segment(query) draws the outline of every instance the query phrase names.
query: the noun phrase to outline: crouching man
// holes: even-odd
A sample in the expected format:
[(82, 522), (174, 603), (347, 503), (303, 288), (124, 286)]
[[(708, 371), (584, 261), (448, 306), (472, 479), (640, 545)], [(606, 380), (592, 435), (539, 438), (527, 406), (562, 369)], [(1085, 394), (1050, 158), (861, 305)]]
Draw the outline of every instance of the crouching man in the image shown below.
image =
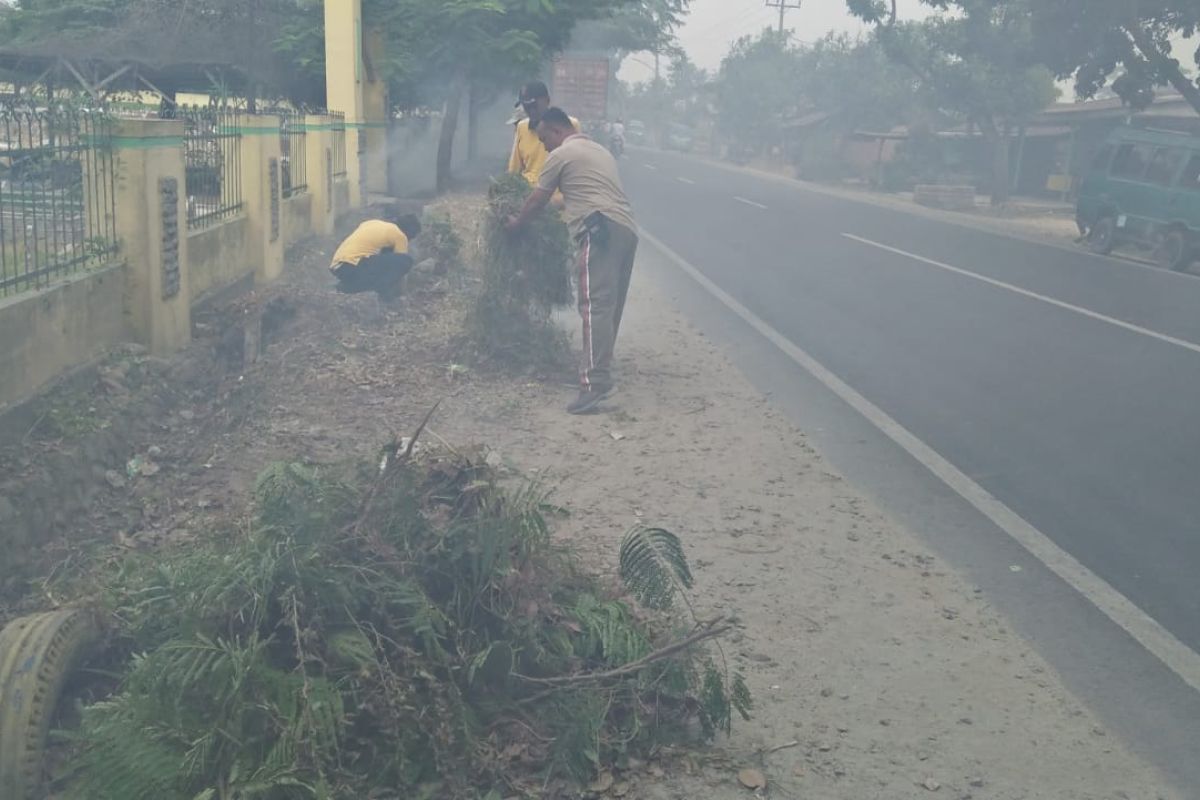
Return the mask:
[(345, 239), (335, 253), (330, 268), (338, 283), (338, 290), (344, 293), (376, 292), (381, 300), (388, 301), (398, 296), (402, 290), (404, 278), (413, 268), (413, 258), (409, 251), (411, 241), (419, 235), (421, 226), (417, 216), (408, 214), (391, 221), (379, 219), (367, 220)]

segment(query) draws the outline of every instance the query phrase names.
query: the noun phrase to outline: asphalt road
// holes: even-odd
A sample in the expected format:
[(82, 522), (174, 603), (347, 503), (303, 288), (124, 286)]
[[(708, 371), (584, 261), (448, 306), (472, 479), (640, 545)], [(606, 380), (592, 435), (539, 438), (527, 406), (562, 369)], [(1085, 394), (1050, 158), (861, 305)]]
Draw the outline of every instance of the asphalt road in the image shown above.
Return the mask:
[[(1194, 652), (1200, 648), (1200, 279), (964, 227), (670, 154), (639, 150), (628, 153), (622, 171), (642, 227), (731, 297), (1047, 537)], [(1128, 721), (1135, 746), (1158, 752), (1181, 785), (1200, 792), (1196, 753), (1196, 696), (1157, 663), (1132, 653), (1136, 648), (1068, 588), (1039, 587), (1048, 608), (1029, 623), (1051, 650), (1070, 639), (1072, 652), (1053, 660), (1060, 670), (1095, 660), (1080, 692), (1105, 697), (1107, 716)], [(778, 358), (778, 345), (741, 329), (725, 307), (697, 299), (689, 311), (728, 334), (775, 392), (798, 394), (800, 366)], [(998, 550), (1003, 532), (964, 517), (940, 521), (946, 546), (959, 549), (972, 536), (980, 540), (963, 560), (996, 574), (996, 565), (977, 562), (1017, 557)], [(929, 480), (892, 494), (910, 525), (934, 522), (947, 488)], [(873, 476), (881, 492), (902, 480), (878, 467), (891, 457), (881, 450), (858, 450), (863, 475)], [(1161, 748), (1152, 742), (1156, 724), (1163, 730)]]

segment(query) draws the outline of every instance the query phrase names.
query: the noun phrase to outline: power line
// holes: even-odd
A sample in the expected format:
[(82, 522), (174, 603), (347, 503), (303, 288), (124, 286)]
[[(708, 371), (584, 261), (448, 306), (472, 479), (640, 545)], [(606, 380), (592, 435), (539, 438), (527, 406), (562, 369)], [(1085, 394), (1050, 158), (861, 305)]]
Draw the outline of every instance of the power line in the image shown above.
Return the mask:
[(782, 38), (785, 32), (786, 15), (788, 10), (800, 10), (802, 0), (766, 0), (766, 6), (779, 9), (779, 33)]

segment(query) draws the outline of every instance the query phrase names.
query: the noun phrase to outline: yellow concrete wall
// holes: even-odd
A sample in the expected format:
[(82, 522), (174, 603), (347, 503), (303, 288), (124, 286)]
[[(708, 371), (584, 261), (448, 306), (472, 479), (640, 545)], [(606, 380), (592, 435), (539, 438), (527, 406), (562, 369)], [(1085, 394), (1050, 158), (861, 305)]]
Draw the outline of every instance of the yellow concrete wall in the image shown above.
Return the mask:
[(190, 293), (193, 303), (200, 301), (204, 294), (224, 288), (254, 274), (255, 270), (254, 255), (249, 219), (245, 214), (202, 229), (188, 232), (188, 269)]
[(94, 361), (113, 346), (128, 340), (129, 332), (123, 310), (126, 268), (119, 264), (104, 269), (74, 277), (50, 288), (0, 300), (0, 371), (0, 411), (24, 400), (65, 372)]
[[(146, 120), (121, 120), (113, 144), (115, 150), (117, 229), (121, 255), (128, 266), (124, 307), (135, 338), (157, 355), (169, 355), (186, 345), (190, 339), (190, 288), (187, 270), (187, 236), (184, 162), (182, 150), (183, 123), (176, 121)], [(163, 178), (174, 178), (178, 194), (173, 226), (178, 234), (180, 290), (173, 294), (165, 291), (164, 261), (165, 223), (160, 196), (160, 184)]]
[(348, 202), (356, 207), (362, 204), (362, 192), (357, 188), (363, 185), (364, 174), (357, 152), (358, 139), (366, 120), (366, 105), (364, 97), (364, 84), (368, 78), (363, 58), (362, 11), (361, 0), (324, 0), (327, 103), (329, 109), (344, 112), (346, 120), (347, 165), (347, 180), (354, 190), (349, 193)]
[[(252, 277), (258, 286), (278, 278), (284, 267), (284, 248), (312, 234), (332, 234), (336, 218), (355, 208), (351, 181), (331, 178), (326, 154), (332, 139), (329, 118), (315, 117), (306, 145), (309, 192), (285, 199), (281, 193), (279, 118), (259, 115), (244, 123), (242, 142), (243, 214), (198, 231), (187, 230), (182, 125), (179, 121), (120, 120), (114, 141), (116, 208), (115, 223), (121, 251), (114, 267), (74, 277), (52, 287), (0, 300), (0, 399), (0, 410), (26, 399), (65, 372), (93, 361), (114, 345), (131, 340), (144, 345), (157, 355), (167, 356), (189, 344), (192, 305), (200, 299)], [(178, 233), (179, 290), (171, 293), (164, 274), (164, 244), (170, 241), (169, 221)], [(178, 193), (174, 220), (164, 219), (161, 179), (175, 178)], [(279, 201), (277, 227), (272, 218), (271, 161), (276, 162), (274, 197)]]
[(351, 183), (345, 179), (335, 180), (333, 189), (334, 205), (334, 215), (335, 219), (342, 216), (353, 208), (352, 199)]
[(282, 237), (285, 249), (312, 234), (312, 211), (313, 197), (309, 194), (300, 194), (283, 200), (281, 212)]

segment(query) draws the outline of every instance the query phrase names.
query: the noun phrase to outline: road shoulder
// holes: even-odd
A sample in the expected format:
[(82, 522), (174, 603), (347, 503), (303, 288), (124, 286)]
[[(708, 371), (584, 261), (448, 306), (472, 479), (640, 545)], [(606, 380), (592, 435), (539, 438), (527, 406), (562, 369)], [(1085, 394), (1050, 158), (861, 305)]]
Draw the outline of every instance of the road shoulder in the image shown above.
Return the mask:
[[(754, 722), (740, 726), (731, 744), (738, 764), (757, 763), (757, 752), (798, 742), (765, 758), (766, 774), (786, 793), (833, 798), (926, 796), (935, 787), (953, 797), (1031, 798), (1174, 797), (1152, 769), (1124, 749), (976, 590), (934, 556), (915, 534), (890, 521), (836, 471), (670, 304), (660, 289), (639, 275), (621, 347), (622, 392), (610, 414), (578, 419), (563, 416), (552, 393), (530, 386), (511, 402), (512, 417), (486, 435), (516, 463), (554, 481), (559, 494), (576, 512), (562, 531), (611, 568), (614, 544), (622, 530), (639, 521), (665, 525), (683, 534), (697, 568), (698, 591), (705, 605), (736, 615), (742, 626), (727, 654), (747, 674), (760, 704)], [(730, 772), (717, 770), (662, 787), (648, 797), (741, 797)]]

